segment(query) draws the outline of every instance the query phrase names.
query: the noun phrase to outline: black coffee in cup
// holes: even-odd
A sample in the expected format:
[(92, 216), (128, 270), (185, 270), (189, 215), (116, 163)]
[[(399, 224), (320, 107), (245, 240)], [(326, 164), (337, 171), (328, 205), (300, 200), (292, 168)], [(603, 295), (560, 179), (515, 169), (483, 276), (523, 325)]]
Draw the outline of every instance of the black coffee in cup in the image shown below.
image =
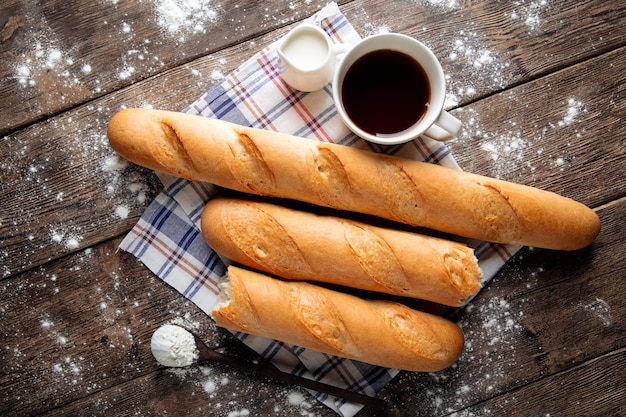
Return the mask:
[(380, 136), (398, 133), (410, 128), (418, 122), (428, 110), (431, 94), (429, 80), (423, 68), (411, 57), (403, 53), (389, 49), (383, 49), (370, 52), (357, 59), (345, 74), (341, 91), (344, 108), (348, 116), (359, 128), (368, 133)]

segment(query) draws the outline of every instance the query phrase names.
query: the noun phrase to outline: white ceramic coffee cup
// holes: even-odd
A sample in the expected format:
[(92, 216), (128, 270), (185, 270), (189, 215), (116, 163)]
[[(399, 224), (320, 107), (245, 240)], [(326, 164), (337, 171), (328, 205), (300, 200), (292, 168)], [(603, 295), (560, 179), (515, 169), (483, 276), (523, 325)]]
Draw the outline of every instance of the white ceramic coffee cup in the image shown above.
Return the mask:
[[(442, 67), (432, 51), (422, 43), (411, 37), (396, 33), (384, 33), (368, 37), (355, 44), (341, 59), (337, 66), (333, 79), (333, 97), (339, 114), (347, 126), (355, 133), (366, 140), (383, 145), (393, 145), (410, 141), (422, 135), (426, 136), (439, 141), (446, 141), (456, 137), (462, 125), (461, 121), (456, 118), (443, 109), (445, 100), (445, 80)], [(377, 135), (365, 131), (355, 124), (346, 112), (342, 96), (342, 86), (347, 72), (358, 59), (369, 53), (378, 50), (390, 50), (400, 52), (413, 58), (422, 68), (427, 76), (430, 87), (430, 100), (423, 116), (414, 124), (408, 128), (396, 133)]]
[(318, 26), (311, 24), (302, 24), (294, 29), (286, 36), (277, 49), (279, 60), (279, 70), (284, 81), (293, 88), (305, 92), (310, 92), (322, 89), (332, 80), (339, 56), (348, 50), (349, 46), (342, 44), (333, 44), (326, 32)]

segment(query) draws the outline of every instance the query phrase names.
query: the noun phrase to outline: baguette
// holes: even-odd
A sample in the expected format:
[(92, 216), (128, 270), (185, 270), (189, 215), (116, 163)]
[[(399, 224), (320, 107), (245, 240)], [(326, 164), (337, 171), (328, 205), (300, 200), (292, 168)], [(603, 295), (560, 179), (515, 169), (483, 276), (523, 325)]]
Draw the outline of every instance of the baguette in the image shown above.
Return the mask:
[(480, 290), (483, 277), (472, 249), (463, 244), (409, 232), (374, 226), (333, 216), (322, 216), (269, 203), (233, 198), (215, 198), (206, 205), (202, 214), (201, 229), (206, 242), (220, 255), (251, 268), (289, 279), (318, 281), (396, 295), (423, 299), (451, 306), (458, 306)]
[(280, 133), (246, 127), (214, 119), (174, 112), (146, 109), (126, 109), (115, 115), (110, 122), (108, 132), (110, 144), (120, 155), (142, 166), (195, 181), (203, 181), (247, 193), (293, 199), (328, 207), (374, 215), (415, 226), (421, 226), (448, 233), (486, 241), (563, 250), (575, 250), (589, 245), (600, 232), (599, 216), (582, 204), (554, 193), (427, 163), (370, 152), (339, 145), (307, 140)]
[(426, 372), (438, 371), (451, 365), (462, 352), (464, 341), (463, 333), (455, 323), (438, 316), (421, 312), (391, 301), (373, 301), (320, 287), (301, 281), (284, 281), (255, 272), (231, 266), (219, 284), (220, 291), (217, 302), (211, 313), (218, 326), (241, 332), (267, 337), (321, 352), (389, 368)]

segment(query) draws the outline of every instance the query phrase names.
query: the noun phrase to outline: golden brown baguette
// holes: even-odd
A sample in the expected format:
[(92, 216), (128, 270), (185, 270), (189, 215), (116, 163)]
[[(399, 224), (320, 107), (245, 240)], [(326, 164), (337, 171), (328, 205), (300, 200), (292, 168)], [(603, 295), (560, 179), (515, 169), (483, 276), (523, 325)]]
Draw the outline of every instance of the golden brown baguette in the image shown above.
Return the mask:
[(483, 278), (472, 249), (463, 244), (409, 232), (374, 226), (333, 216), (322, 216), (269, 203), (237, 198), (217, 198), (210, 201), (203, 210), (201, 224), (202, 233), (209, 245), (221, 255), (246, 266), (288, 279), (308, 280), (324, 282), (396, 295), (424, 299), (451, 306), (458, 306), (480, 290)]
[(565, 250), (579, 249), (590, 244), (600, 231), (599, 216), (582, 204), (550, 192), (435, 165), (356, 149), (339, 145), (307, 140), (280, 133), (246, 127), (218, 120), (174, 112), (146, 109), (127, 109), (116, 114), (110, 122), (108, 129), (110, 144), (120, 155), (144, 167), (197, 181), (204, 181), (242, 192), (293, 199), (333, 208), (369, 214), (413, 225), (486, 241)]
[(211, 314), (217, 325), (232, 330), (267, 337), (325, 353), (357, 360), (389, 368), (428, 372), (441, 370), (452, 364), (461, 353), (464, 342), (463, 333), (456, 324), (441, 317), (411, 309), (404, 305), (389, 301), (373, 301), (331, 290), (301, 281), (284, 281), (255, 272), (230, 266), (226, 275), (219, 283), (220, 291), (217, 303)]

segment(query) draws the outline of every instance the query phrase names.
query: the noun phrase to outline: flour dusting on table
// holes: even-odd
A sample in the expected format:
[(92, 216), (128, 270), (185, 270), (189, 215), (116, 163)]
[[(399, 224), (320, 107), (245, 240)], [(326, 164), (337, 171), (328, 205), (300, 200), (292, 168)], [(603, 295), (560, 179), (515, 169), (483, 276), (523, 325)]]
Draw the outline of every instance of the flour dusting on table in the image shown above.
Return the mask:
[[(519, 343), (519, 338), (522, 336), (524, 313), (513, 308), (506, 299), (495, 296), (490, 298), (484, 296), (479, 304), (469, 304), (459, 323), (465, 334), (466, 339), (464, 351), (458, 361), (449, 368), (440, 372), (428, 374), (431, 379), (431, 385), (425, 388), (426, 397), (430, 399), (433, 414), (439, 415), (453, 412), (470, 405), (472, 399), (501, 391), (503, 383), (507, 382), (507, 366), (516, 366), (516, 352), (514, 347)], [(484, 408), (483, 415), (490, 415), (490, 411)], [(481, 318), (480, 322), (476, 321), (477, 317)]]
[(547, 0), (534, 0), (530, 1), (522, 1), (516, 2), (517, 7), (510, 15), (511, 20), (516, 21), (522, 21), (528, 28), (530, 33), (531, 32), (539, 29), (542, 23), (541, 16), (548, 12), (548, 7), (549, 5)]
[[(432, 374), (433, 386), (428, 389), (427, 394), (437, 412), (452, 412), (476, 397), (474, 393), (498, 393), (507, 370), (500, 363), (501, 356), (508, 355), (515, 362), (514, 346), (522, 328), (523, 312), (515, 310), (506, 299), (494, 297), (477, 305), (469, 304), (467, 317), (461, 324), (467, 332), (466, 350), (459, 362), (441, 373)], [(566, 97), (552, 125), (537, 127), (534, 137), (527, 136), (518, 122), (512, 121), (497, 128), (483, 124), (479, 113), (463, 109), (464, 138), (480, 138), (481, 144), (477, 151), (488, 155), (497, 174), (504, 174), (514, 167), (524, 166), (527, 172), (534, 173), (535, 165), (524, 156), (534, 153), (560, 169), (566, 169), (572, 161), (566, 147), (553, 155), (546, 154), (542, 143), (550, 129), (573, 127), (588, 111), (585, 103), (576, 97)], [(71, 102), (70, 91), (88, 89), (93, 96), (103, 92), (98, 76), (100, 69), (80, 57), (75, 49), (62, 47), (54, 33), (48, 27), (37, 39), (31, 40), (18, 60), (12, 79), (26, 93), (47, 84), (49, 89), (59, 91), (59, 102)], [(67, 136), (61, 139), (72, 146), (70, 154), (78, 152), (81, 160), (96, 159), (102, 183), (102, 198), (127, 197), (124, 203), (111, 204), (108, 222), (119, 222), (141, 208), (150, 198), (150, 185), (125, 162), (106, 148), (104, 135), (94, 136), (92, 132), (102, 132), (110, 110), (88, 106), (86, 110), (94, 113), (93, 126), (78, 126), (70, 119), (56, 120), (67, 125)], [(445, 66), (457, 65), (471, 75), (464, 79), (449, 79), (446, 107), (451, 108), (477, 98), (484, 92), (509, 86), (512, 76), (506, 53), (491, 48), (481, 32), (470, 27), (453, 32), (453, 40), (440, 58)], [(34, 357), (45, 366), (40, 382), (90, 393), (107, 388), (86, 380), (93, 359), (82, 355), (80, 335), (65, 323), (42, 312), (35, 322), (35, 328), (47, 335), (55, 355)], [(185, 43), (191, 35), (206, 34), (219, 18), (217, 1), (151, 0), (156, 24), (165, 36)], [(137, 325), (124, 322), (119, 304), (125, 303), (136, 308), (143, 307), (137, 298), (126, 300), (122, 281), (123, 270), (110, 273), (112, 288), (101, 288), (88, 303), (107, 334), (102, 337), (110, 351), (130, 351), (132, 345), (137, 343), (133, 334)], [(251, 383), (239, 383), (233, 372), (223, 373), (204, 367), (177, 372), (176, 376), (197, 382), (198, 395), (205, 395), (209, 402), (219, 398), (220, 389), (232, 392), (234, 399), (228, 402), (211, 403), (223, 416), (251, 416), (252, 405), (246, 402)], [(163, 65), (157, 53), (158, 46), (150, 39), (138, 39), (132, 21), (112, 22), (103, 21), (103, 25), (113, 25), (128, 48), (120, 51), (118, 68), (113, 77), (129, 82), (148, 67), (155, 68)], [(24, 175), (41, 197), (61, 203), (72, 204), (72, 193), (66, 190), (47, 188), (48, 161), (36, 161), (24, 167)], [(66, 250), (78, 250), (88, 231), (65, 220), (49, 224), (43, 235), (48, 241), (36, 245), (52, 244)], [(317, 402), (304, 391), (285, 388), (276, 401), (275, 415), (294, 415), (311, 416)], [(529, 31), (541, 31), (541, 18), (551, 5), (545, 0), (527, 1), (519, 0), (508, 17), (514, 23), (523, 22)], [(599, 297), (581, 302), (579, 308), (602, 326), (611, 326), (614, 319), (610, 305)], [(222, 80), (227, 69), (223, 58), (206, 75), (188, 65), (190, 75), (199, 83)], [(33, 357), (26, 347), (17, 346), (5, 354), (14, 370), (27, 365)], [(59, 293), (64, 284), (55, 274), (43, 274), (37, 289), (52, 296)], [(413, 2), (447, 12), (461, 9), (463, 2), (459, 0), (415, 0)], [(79, 261), (65, 272), (71, 280), (83, 268), (87, 269), (92, 250), (87, 250), (75, 259)], [(169, 321), (195, 329), (200, 326), (188, 313)], [(393, 27), (384, 23), (363, 27), (369, 34), (392, 31)], [(471, 373), (464, 373), (462, 365), (470, 362), (478, 365)], [(453, 400), (444, 384), (455, 382)], [(129, 368), (137, 365), (132, 359), (120, 366)], [(108, 5), (117, 6), (119, 0), (102, 0)], [(290, 1), (289, 9), (295, 10), (300, 3)], [(3, 268), (0, 275), (8, 276), (14, 272)], [(485, 319), (476, 324), (473, 312)], [(480, 351), (477, 346), (489, 346), (489, 352)], [(36, 247), (24, 252), (23, 257), (27, 257)], [(271, 19), (271, 11), (267, 11), (266, 18)], [(95, 224), (95, 229), (106, 225)], [(484, 415), (492, 414), (485, 408)], [(19, 159), (20, 151), (13, 154)]]
[[(458, 138), (465, 143), (477, 146), (477, 156), (481, 153), (490, 157), (490, 176), (516, 181), (510, 174), (516, 170), (520, 175), (533, 176), (540, 163), (561, 171), (568, 169), (576, 159), (575, 155), (570, 148), (583, 136), (585, 130), (581, 120), (588, 112), (587, 106), (579, 99), (575, 97), (570, 97), (558, 103), (558, 107), (553, 108), (554, 119), (542, 125), (531, 125), (522, 120), (518, 120), (514, 114), (499, 124), (487, 124), (482, 121), (482, 114), (473, 108), (465, 108), (457, 115), (463, 122), (463, 127)], [(572, 139), (559, 149), (548, 151), (550, 145), (547, 141), (553, 134), (565, 134)], [(509, 92), (509, 99), (514, 105), (523, 99)]]
[(157, 21), (160, 27), (165, 30), (168, 34), (180, 36), (180, 40), (184, 41), (184, 33), (201, 33), (206, 34), (209, 26), (218, 20), (218, 14), (214, 6), (213, 1), (207, 0), (154, 0), (156, 11), (158, 16)]
[(599, 320), (602, 325), (606, 327), (612, 326), (614, 320), (610, 305), (604, 300), (600, 298), (596, 297), (592, 300), (587, 302), (582, 303), (581, 306), (584, 311), (591, 314), (595, 319)]
[(451, 9), (455, 9), (459, 7), (459, 1), (461, 0), (417, 0), (417, 2), (422, 2), (430, 6), (443, 7), (441, 8)]

